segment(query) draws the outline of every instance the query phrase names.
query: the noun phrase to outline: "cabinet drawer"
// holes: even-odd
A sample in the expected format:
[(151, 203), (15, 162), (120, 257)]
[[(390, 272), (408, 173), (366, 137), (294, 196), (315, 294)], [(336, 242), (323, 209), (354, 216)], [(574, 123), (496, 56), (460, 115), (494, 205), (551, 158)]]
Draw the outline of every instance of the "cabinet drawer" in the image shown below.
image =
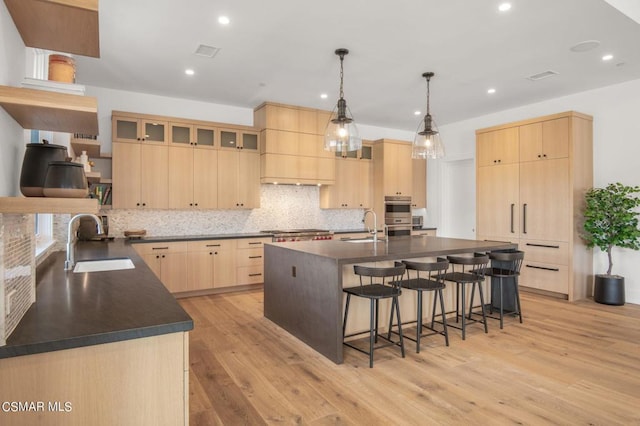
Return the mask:
[(266, 238), (246, 238), (237, 240), (237, 249), (251, 249), (259, 247), (263, 247), (264, 243), (271, 242), (273, 238), (270, 237)]
[(141, 255), (145, 255), (157, 253), (184, 252), (188, 251), (187, 250), (187, 242), (171, 242), (167, 243), (140, 243), (132, 244), (137, 253)]
[(188, 241), (188, 251), (209, 251), (213, 249), (234, 249), (234, 240), (202, 240), (198, 241)]
[(554, 264), (529, 261), (525, 258), (521, 270), (521, 275), (519, 279), (519, 284), (523, 286), (564, 294), (568, 294), (569, 271), (567, 266)]
[(436, 236), (436, 230), (412, 230), (411, 233), (412, 236)]
[(243, 266), (237, 268), (237, 284), (240, 285), (264, 283), (263, 265), (258, 266)]
[(237, 266), (259, 266), (263, 265), (263, 247), (257, 247), (255, 248), (239, 250), (237, 252)]
[(569, 265), (569, 248), (567, 242), (544, 241), (536, 240), (520, 240), (519, 249), (525, 252), (525, 261), (559, 264), (562, 265)]

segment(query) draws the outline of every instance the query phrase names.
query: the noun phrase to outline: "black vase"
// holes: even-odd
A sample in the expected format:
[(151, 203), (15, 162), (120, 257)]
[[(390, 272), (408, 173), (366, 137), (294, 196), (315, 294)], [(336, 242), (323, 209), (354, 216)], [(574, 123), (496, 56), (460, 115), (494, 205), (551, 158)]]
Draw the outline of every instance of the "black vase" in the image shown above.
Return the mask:
[(600, 275), (596, 275), (594, 285), (594, 301), (598, 303), (612, 305), (625, 305), (625, 296), (624, 277), (618, 276)]
[(64, 161), (67, 154), (67, 148), (64, 146), (45, 143), (29, 143), (26, 148), (22, 166), (20, 180), (20, 189), (23, 195), (30, 197), (44, 197), (43, 190), (46, 176), (48, 169), (49, 162), (54, 161)]

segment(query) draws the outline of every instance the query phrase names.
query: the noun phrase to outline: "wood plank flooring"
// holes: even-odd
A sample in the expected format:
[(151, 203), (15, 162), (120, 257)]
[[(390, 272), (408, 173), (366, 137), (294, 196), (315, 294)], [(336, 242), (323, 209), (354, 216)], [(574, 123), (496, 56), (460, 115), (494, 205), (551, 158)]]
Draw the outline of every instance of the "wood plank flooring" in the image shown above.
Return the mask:
[(256, 425), (279, 424), (334, 425), (428, 425), (470, 424), (640, 425), (640, 306), (628, 304), (620, 307), (601, 305), (589, 300), (573, 303), (526, 293), (522, 294), (524, 324), (511, 317), (505, 318), (505, 329), (499, 330), (499, 321), (489, 320), (489, 334), (483, 334), (481, 324), (469, 326), (466, 341), (461, 341), (460, 330), (450, 329), (450, 346), (446, 347), (441, 335), (424, 338), (420, 355), (415, 353), (415, 343), (406, 340), (406, 358), (402, 359), (397, 348), (376, 350), (374, 368), (369, 370), (367, 356), (345, 347), (345, 363), (337, 366), (263, 317), (261, 289), (247, 292), (180, 299), (180, 303), (194, 319), (195, 327), (190, 337), (190, 425)]

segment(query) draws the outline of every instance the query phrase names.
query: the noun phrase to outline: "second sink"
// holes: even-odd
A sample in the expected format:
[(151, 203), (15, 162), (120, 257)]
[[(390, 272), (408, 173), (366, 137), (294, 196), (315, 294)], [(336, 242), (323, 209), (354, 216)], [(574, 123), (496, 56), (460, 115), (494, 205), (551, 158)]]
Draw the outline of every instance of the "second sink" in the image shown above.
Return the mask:
[(128, 269), (134, 269), (135, 267), (130, 258), (120, 258), (116, 259), (91, 260), (87, 261), (78, 261), (73, 269), (73, 273), (93, 272), (110, 271)]

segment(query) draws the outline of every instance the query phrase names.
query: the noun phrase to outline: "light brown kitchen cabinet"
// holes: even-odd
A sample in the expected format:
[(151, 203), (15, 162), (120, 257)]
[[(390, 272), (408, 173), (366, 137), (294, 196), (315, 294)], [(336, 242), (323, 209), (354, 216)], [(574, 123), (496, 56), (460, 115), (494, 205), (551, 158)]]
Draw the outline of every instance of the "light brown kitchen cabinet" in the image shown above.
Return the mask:
[[(251, 127), (118, 111), (112, 111), (113, 146), (113, 208), (194, 209), (247, 209), (259, 207), (260, 175), (259, 153), (261, 144), (259, 131)], [(225, 178), (220, 184), (219, 177)]]
[(164, 209), (168, 208), (168, 147), (163, 145), (155, 145), (151, 144), (112, 142), (112, 174), (113, 208), (131, 209), (136, 208)]
[(169, 122), (169, 145), (178, 145), (183, 146), (187, 145), (192, 146), (197, 146), (200, 148), (207, 148), (214, 149), (217, 145), (217, 129), (211, 126), (174, 122)]
[(320, 207), (328, 209), (340, 209), (371, 208), (373, 173), (372, 150), (372, 145), (363, 145), (361, 150), (342, 153), (338, 152), (335, 153), (336, 157), (335, 163), (336, 169), (334, 185), (325, 185), (320, 188)]
[(227, 287), (232, 286), (236, 284), (236, 269), (235, 265), (236, 257), (236, 240), (204, 240), (200, 241), (188, 241), (188, 261), (189, 269), (187, 277), (188, 287), (187, 291), (193, 291)]
[(236, 262), (237, 267), (236, 280), (237, 285), (246, 285), (264, 283), (264, 243), (271, 242), (271, 238), (246, 238), (246, 239), (237, 239)]
[(379, 223), (384, 223), (384, 196), (412, 196), (413, 178), (413, 161), (411, 157), (412, 147), (410, 142), (387, 139), (381, 139), (373, 142), (373, 164), (374, 174), (373, 189), (374, 193), (373, 203), (373, 207), (377, 215)]
[(569, 118), (560, 118), (558, 119), (545, 121), (519, 126), (519, 138), (520, 162), (533, 161), (548, 159), (565, 158), (569, 156)]
[(149, 267), (171, 293), (187, 291), (188, 287), (186, 278), (188, 270), (187, 263), (187, 242), (163, 242), (161, 243), (145, 243), (135, 244), (134, 247)]
[(227, 149), (218, 151), (218, 166), (217, 170), (218, 188), (218, 209), (247, 209), (258, 208), (260, 204), (260, 157), (258, 153), (254, 151), (236, 150)]
[(335, 166), (334, 153), (324, 150), (323, 132), (331, 113), (307, 108), (271, 103), (265, 103), (254, 109), (254, 125), (261, 129), (261, 183), (315, 184), (333, 184), (335, 180)]
[(411, 156), (412, 148), (410, 143), (403, 141), (399, 141), (385, 139), (374, 142), (373, 154), (374, 158), (374, 169), (381, 170), (383, 195), (397, 195), (412, 196), (412, 189), (413, 179), (412, 170), (413, 164)]
[(221, 149), (218, 153), (218, 166), (217, 170), (218, 188), (218, 209), (251, 209), (260, 207), (259, 193), (260, 189), (260, 160), (259, 151), (260, 147), (259, 136), (258, 132), (251, 132), (221, 129), (220, 134)]
[(427, 183), (427, 161), (420, 159), (412, 159), (412, 175), (413, 179), (412, 186), (412, 208), (418, 209), (427, 207), (427, 197), (426, 193)]
[(476, 152), (477, 162), (477, 166), (483, 166), (505, 164), (518, 163), (519, 159), (519, 130), (517, 126), (511, 128), (497, 129), (490, 132), (484, 132), (476, 135), (477, 142), (477, 146), (482, 146), (481, 150)]
[(113, 141), (121, 142), (138, 143), (144, 142), (150, 144), (166, 144), (168, 139), (168, 122), (147, 118), (138, 118), (134, 116), (124, 115), (112, 115), (112, 135)]
[[(584, 194), (593, 184), (592, 117), (576, 112), (566, 112), (476, 131), (477, 175), (477, 238), (515, 242), (526, 253), (519, 282), (522, 287), (566, 298), (572, 301), (587, 297), (590, 292), (590, 280), (592, 276), (592, 257), (581, 239), (579, 218), (584, 205)], [(496, 157), (496, 141), (506, 141), (510, 139), (517, 147), (502, 146), (503, 152), (519, 152), (518, 161), (511, 161), (513, 157), (506, 161), (486, 161)]]
[(561, 241), (567, 242), (572, 234), (570, 226), (570, 216), (572, 212), (570, 205), (571, 201), (569, 183), (569, 160), (565, 158), (542, 161), (520, 163), (520, 197), (521, 219), (520, 238)]
[(519, 203), (519, 165), (515, 164), (506, 164), (478, 167), (476, 182), (477, 188), (476, 205), (478, 222), (477, 223), (477, 235), (479, 239), (514, 241), (519, 238), (520, 230), (520, 215), (521, 207)]
[(168, 208), (173, 209), (217, 209), (218, 175), (217, 171), (218, 163), (218, 151), (194, 145), (180, 146), (174, 145), (169, 147), (168, 172)]

